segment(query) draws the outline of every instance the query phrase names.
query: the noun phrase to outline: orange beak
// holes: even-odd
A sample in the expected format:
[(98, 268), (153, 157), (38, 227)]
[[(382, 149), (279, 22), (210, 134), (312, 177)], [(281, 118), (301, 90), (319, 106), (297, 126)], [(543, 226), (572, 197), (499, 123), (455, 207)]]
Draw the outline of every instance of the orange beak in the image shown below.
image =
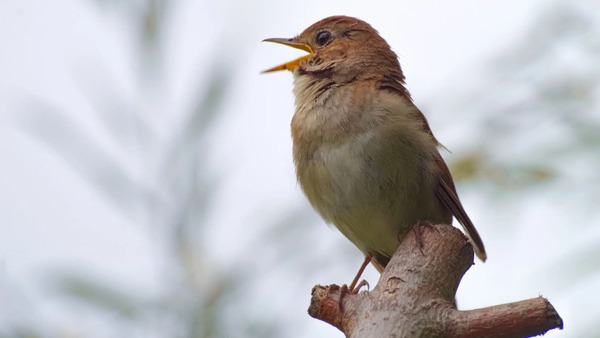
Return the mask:
[(268, 39), (264, 39), (263, 42), (272, 42), (281, 44), (295, 48), (303, 50), (311, 54), (309, 54), (288, 62), (272, 68), (266, 70), (260, 73), (273, 72), (283, 70), (288, 70), (293, 71), (299, 64), (300, 60), (309, 58), (313, 52), (312, 48), (308, 45), (301, 43), (293, 41), (293, 39), (277, 38), (270, 38)]

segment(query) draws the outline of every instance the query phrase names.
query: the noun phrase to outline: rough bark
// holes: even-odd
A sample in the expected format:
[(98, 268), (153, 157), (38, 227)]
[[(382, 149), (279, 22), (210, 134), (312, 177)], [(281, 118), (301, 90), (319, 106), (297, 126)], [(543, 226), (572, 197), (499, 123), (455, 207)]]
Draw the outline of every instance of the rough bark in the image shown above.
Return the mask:
[(342, 288), (336, 285), (322, 286), (318, 285), (313, 288), (311, 303), (308, 311), (311, 316), (333, 325), (350, 337), (527, 337), (542, 334), (551, 329), (564, 327), (562, 320), (551, 304), (543, 297), (467, 311), (458, 311), (454, 304), (455, 293), (462, 277), (473, 263), (473, 250), (463, 234), (456, 228), (446, 225), (420, 226), (404, 239), (373, 290), (353, 294), (341, 292)]

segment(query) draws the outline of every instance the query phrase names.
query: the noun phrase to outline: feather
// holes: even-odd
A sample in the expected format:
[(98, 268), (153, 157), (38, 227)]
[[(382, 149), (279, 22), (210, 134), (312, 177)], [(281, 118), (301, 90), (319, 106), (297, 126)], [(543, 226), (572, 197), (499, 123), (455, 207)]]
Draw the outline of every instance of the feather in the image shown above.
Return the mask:
[(451, 175), (447, 166), (439, 154), (436, 159), (436, 163), (440, 171), (439, 179), (435, 189), (435, 195), (445, 208), (446, 207), (458, 221), (461, 224), (472, 244), (476, 255), (485, 263), (487, 257), (482, 240), (471, 220), (464, 209), (457, 195), (455, 186), (452, 179)]

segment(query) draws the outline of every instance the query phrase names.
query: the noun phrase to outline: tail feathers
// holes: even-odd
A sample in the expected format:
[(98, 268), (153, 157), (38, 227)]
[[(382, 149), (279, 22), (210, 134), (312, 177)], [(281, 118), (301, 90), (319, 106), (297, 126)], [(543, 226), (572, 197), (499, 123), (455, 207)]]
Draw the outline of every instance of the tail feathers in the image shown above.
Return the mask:
[(483, 262), (488, 258), (481, 238), (458, 198), (450, 173), (445, 163), (440, 156), (436, 163), (441, 171), (440, 178), (435, 193), (438, 199), (452, 214), (462, 226), (474, 249), (474, 251), (478, 258)]

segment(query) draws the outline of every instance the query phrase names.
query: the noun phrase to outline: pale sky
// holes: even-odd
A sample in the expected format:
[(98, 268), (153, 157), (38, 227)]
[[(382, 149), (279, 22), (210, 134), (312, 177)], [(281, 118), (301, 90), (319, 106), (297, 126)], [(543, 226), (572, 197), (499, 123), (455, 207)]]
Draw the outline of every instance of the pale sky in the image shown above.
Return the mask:
[[(214, 55), (233, 64), (234, 79), (228, 99), (210, 134), (209, 162), (204, 167), (208, 173), (227, 175), (209, 212), (205, 251), (210, 253), (209, 263), (224, 271), (244, 260), (258, 259), (249, 252), (259, 233), (258, 225), (296, 207), (311, 210), (295, 181), (289, 125), (294, 108), (291, 73), (259, 75), (260, 71), (297, 57), (302, 52), (274, 44), (259, 43), (266, 37), (292, 37), (317, 20), (336, 14), (355, 15), (374, 26), (398, 54), (413, 98), (425, 112), (436, 135), (453, 153), (443, 154), (448, 161), (469, 148), (468, 131), (475, 125), (472, 121), (450, 117), (443, 104), (490, 81), (486, 68), (500, 51), (519, 42), (540, 11), (543, 1), (381, 1), (335, 1), (324, 4), (313, 0), (298, 2), (273, 1), (208, 3), (186, 0), (177, 2), (165, 32), (161, 93), (140, 87), (135, 42), (126, 28), (128, 15), (115, 9), (119, 4), (97, 5), (104, 2), (63, 0), (56, 1), (24, 0), (0, 3), (0, 154), (3, 163), (0, 187), (0, 334), (16, 323), (38, 326), (48, 333), (69, 331), (88, 337), (119, 336), (124, 332), (160, 337), (160, 330), (125, 331), (110, 327), (113, 317), (105, 318), (53, 295), (46, 287), (57, 271), (81, 271), (140, 295), (158, 295), (164, 291), (165, 260), (160, 229), (147, 229), (148, 216), (133, 203), (132, 212), (123, 213), (49, 145), (40, 142), (19, 126), (34, 111), (52, 110), (65, 116), (140, 182), (152, 182), (144, 158), (161, 161), (163, 153), (141, 154), (139, 143), (119, 144), (99, 116), (97, 101), (118, 97), (126, 101), (110, 107), (125, 136), (134, 129), (131, 121), (118, 121), (119, 109), (139, 109), (158, 141), (168, 140), (183, 121), (181, 112), (191, 105), (197, 83), (211, 71)], [(585, 238), (569, 236), (570, 230), (542, 224), (569, 222), (569, 205), (558, 205), (549, 213), (548, 202), (533, 194), (510, 194), (511, 200), (492, 210), (490, 189), (473, 184), (458, 185), (462, 201), (478, 226), (489, 251), (489, 262), (476, 264), (466, 275), (458, 292), (459, 306), (468, 309), (542, 296), (548, 297), (564, 320), (568, 337), (595, 323), (592, 314), (583, 313), (580, 309), (599, 305), (593, 280), (566, 294), (550, 280), (535, 275), (568, 249), (585, 243)], [(267, 319), (295, 323), (297, 330), (290, 337), (341, 337), (339, 331), (305, 315), (313, 284), (347, 283), (362, 260), (360, 253), (315, 215), (314, 226), (306, 228), (324, 240), (315, 249), (329, 265), (344, 260), (343, 268), (309, 274), (310, 278), (293, 283), (284, 297), (262, 304), (273, 311)], [(287, 282), (286, 268), (280, 268), (249, 289), (256, 304), (276, 286)], [(507, 223), (516, 222), (533, 225), (509, 236), (500, 229)], [(327, 252), (329, 247), (345, 247), (354, 257)], [(374, 284), (378, 276), (371, 268), (365, 276)], [(53, 133), (52, 124), (42, 118), (36, 121)], [(86, 153), (86, 142), (73, 147)], [(100, 162), (92, 155), (90, 167)], [(600, 238), (598, 229), (588, 239)], [(276, 251), (268, 261), (279, 261)], [(549, 337), (564, 334), (551, 330)]]

